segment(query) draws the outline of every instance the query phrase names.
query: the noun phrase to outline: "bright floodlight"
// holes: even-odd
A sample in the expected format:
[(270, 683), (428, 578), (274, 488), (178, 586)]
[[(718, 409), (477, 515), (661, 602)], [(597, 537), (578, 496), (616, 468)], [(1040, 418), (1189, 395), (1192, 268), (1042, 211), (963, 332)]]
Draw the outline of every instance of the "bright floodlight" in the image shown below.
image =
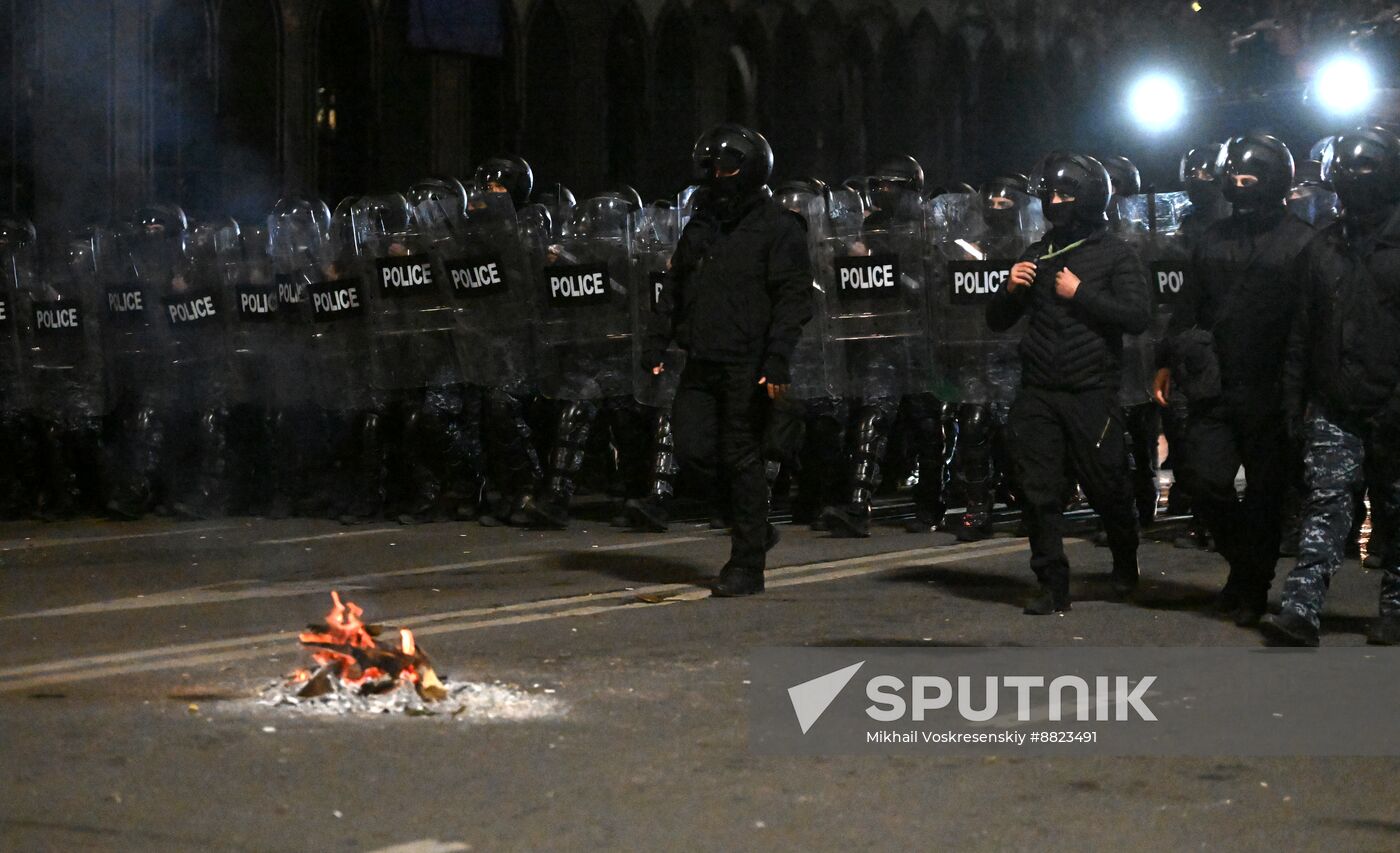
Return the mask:
[(1154, 73), (1143, 77), (1133, 84), (1129, 92), (1129, 112), (1136, 123), (1146, 130), (1154, 132), (1166, 130), (1174, 126), (1185, 113), (1185, 94), (1180, 84), (1166, 74)]
[(1341, 56), (1331, 59), (1322, 65), (1314, 78), (1313, 93), (1316, 100), (1325, 109), (1336, 114), (1347, 114), (1359, 112), (1368, 106), (1374, 94), (1374, 78), (1371, 68), (1357, 56)]

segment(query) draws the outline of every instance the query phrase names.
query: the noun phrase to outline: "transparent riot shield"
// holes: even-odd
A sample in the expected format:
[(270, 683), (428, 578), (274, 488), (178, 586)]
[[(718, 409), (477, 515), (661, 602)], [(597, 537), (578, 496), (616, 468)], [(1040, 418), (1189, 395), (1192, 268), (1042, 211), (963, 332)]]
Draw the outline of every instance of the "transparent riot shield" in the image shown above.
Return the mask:
[(1117, 200), (1118, 234), (1133, 245), (1147, 271), (1153, 300), (1152, 322), (1144, 335), (1124, 335), (1123, 376), (1119, 402), (1125, 406), (1139, 405), (1151, 401), (1157, 347), (1165, 335), (1174, 304), (1185, 282), (1190, 252), (1182, 228), (1182, 222), (1191, 211), (1191, 203), (1184, 192), (1146, 193)]
[(545, 247), (534, 289), (536, 315), (534, 356), (540, 391), (544, 396), (562, 400), (587, 400), (633, 394), (631, 305), (628, 293), (627, 225), (631, 204), (614, 198), (595, 198), (582, 203), (571, 231)]
[(24, 368), (26, 356), (27, 322), (20, 313), (22, 304), (32, 285), (36, 270), (36, 235), (33, 225), (26, 220), (14, 218), (0, 218), (0, 415), (10, 415), (26, 411), (32, 404), (29, 391), (29, 379)]
[(460, 374), (466, 383), (486, 387), (524, 390), (531, 382), (530, 333), (531, 307), (529, 270), (526, 251), (517, 224), (517, 215), (509, 194), (484, 191), (469, 192), (464, 219), (448, 233), (439, 222), (433, 232), (442, 235), (437, 245), (454, 307), (454, 334)]
[(20, 313), (28, 327), (28, 354), (26, 365), (36, 409), (49, 422), (71, 424), (80, 420), (96, 420), (108, 411), (102, 334), (98, 318), (105, 305), (102, 282), (110, 280), (111, 271), (126, 266), (119, 259), (121, 254), (107, 233), (94, 229), (74, 234), (47, 246), (38, 275), (30, 278)]
[(685, 353), (673, 344), (663, 355), (666, 370), (657, 375), (642, 365), (644, 347), (650, 336), (670, 331), (658, 328), (665, 321), (657, 313), (663, 289), (666, 285), (672, 257), (684, 225), (678, 207), (652, 205), (634, 213), (628, 230), (630, 238), (629, 259), (633, 344), (634, 395), (645, 406), (663, 408), (671, 405), (684, 365)]
[[(279, 409), (288, 410), (315, 403), (321, 395), (318, 389), (322, 383), (314, 371), (315, 361), (312, 344), (315, 333), (310, 301), (311, 288), (325, 280), (334, 260), (329, 237), (331, 214), (324, 201), (291, 195), (278, 201), (268, 219), (268, 244), (276, 302), (274, 327), (278, 338), (277, 345), (282, 369), (273, 374), (275, 402)], [(245, 311), (239, 317), (244, 322), (269, 322), (264, 320), (249, 320)], [(259, 291), (250, 289), (247, 294), (257, 300)]]
[(375, 388), (388, 392), (426, 388), (440, 367), (456, 372), (452, 332), (454, 323), (443, 274), (430, 251), (431, 239), (421, 231), (406, 198), (397, 194), (360, 197), (350, 206), (348, 220), (348, 245), (353, 248), (353, 260), (345, 260), (360, 273), (371, 333), (371, 380)]
[(139, 209), (116, 237), (125, 252), (125, 270), (102, 283), (104, 307), (101, 317), (109, 396), (114, 407), (135, 407), (140, 410), (165, 408), (170, 399), (172, 388), (167, 374), (169, 345), (161, 301), (179, 267), (188, 226), (184, 211), (172, 205), (158, 205)]
[(233, 319), (233, 310), (226, 297), (225, 280), (235, 268), (240, 246), (240, 229), (236, 222), (230, 219), (196, 226), (186, 236), (172, 275), (163, 281), (157, 292), (167, 348), (167, 367), (172, 393), (182, 406), (200, 411), (226, 406), (229, 388), (229, 368), (228, 335)]
[[(840, 397), (844, 375), (840, 354), (829, 331), (829, 318), (826, 283), (819, 274), (814, 274), (812, 285), (813, 317), (804, 328), (795, 348), (790, 366), (792, 382), (789, 392), (794, 398), (804, 400)], [(797, 192), (780, 194), (774, 199), (783, 207), (802, 216), (807, 224), (808, 245), (813, 271), (819, 271), (819, 262), (829, 237), (838, 231), (850, 234), (857, 233), (863, 216), (859, 197), (845, 191), (836, 191), (829, 206), (827, 199), (811, 193)], [(842, 221), (851, 227), (841, 227)]]
[(935, 349), (936, 390), (940, 399), (952, 402), (988, 404), (1010, 402), (1019, 384), (1020, 366), (1018, 348), (1021, 332), (1019, 327), (1000, 333), (991, 331), (985, 319), (986, 305), (1005, 287), (1011, 269), (1031, 243), (1039, 239), (1045, 231), (1039, 200), (1028, 195), (1011, 193), (995, 201), (1009, 205), (991, 209), (991, 203), (979, 195), (958, 193), (939, 196), (928, 202), (934, 281), (931, 305), (937, 341)]
[(914, 215), (888, 219), (875, 228), (868, 217), (853, 234), (836, 230), (821, 242), (815, 268), (824, 299), (826, 322), (823, 331), (843, 370), (838, 387), (843, 395), (861, 399), (890, 398), (932, 390), (925, 229), (922, 209), (915, 209)]
[(269, 235), (265, 224), (251, 224), (240, 228), (238, 241), (223, 269), (222, 287), (228, 312), (228, 345), (230, 368), (230, 399), (235, 404), (270, 407), (279, 399), (278, 389), (286, 385), (292, 377), (287, 373), (284, 348), (286, 338), (279, 324), (279, 304), (275, 282)]
[(346, 200), (331, 219), (329, 234), (321, 231), (314, 206), (289, 205), (281, 214), (274, 213), (273, 223), (279, 293), (286, 291), (290, 297), (281, 310), (293, 305), (300, 316), (302, 334), (293, 334), (304, 342), (306, 355), (305, 390), (314, 404), (325, 411), (360, 411), (370, 408), (373, 397), (373, 343), (367, 316), (366, 283), (362, 275), (367, 258), (357, 253), (351, 214), (354, 200)]

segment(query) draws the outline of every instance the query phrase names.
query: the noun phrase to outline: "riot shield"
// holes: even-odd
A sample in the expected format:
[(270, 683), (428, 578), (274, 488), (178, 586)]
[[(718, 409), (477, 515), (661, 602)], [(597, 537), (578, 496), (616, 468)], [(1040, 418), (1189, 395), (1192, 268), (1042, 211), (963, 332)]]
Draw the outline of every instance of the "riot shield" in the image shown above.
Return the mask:
[(27, 337), (27, 321), (19, 314), (24, 297), (29, 291), (35, 275), (36, 237), (33, 225), (26, 220), (3, 217), (0, 221), (0, 415), (8, 415), (26, 411), (31, 405), (28, 378), (24, 369)]
[(1184, 192), (1146, 193), (1116, 200), (1120, 236), (1131, 243), (1137, 251), (1148, 273), (1153, 302), (1153, 316), (1148, 331), (1141, 335), (1125, 335), (1120, 403), (1125, 406), (1139, 405), (1152, 400), (1157, 346), (1165, 335), (1174, 303), (1184, 284), (1190, 253), (1181, 227), (1184, 219), (1191, 211), (1191, 203)]
[(630, 239), (629, 258), (633, 343), (634, 395), (641, 404), (653, 407), (670, 407), (684, 366), (685, 353), (673, 345), (664, 353), (663, 360), (666, 369), (659, 375), (643, 366), (643, 350), (649, 335), (660, 331), (657, 325), (665, 321), (656, 313), (667, 278), (671, 259), (684, 226), (679, 208), (653, 205), (634, 213), (628, 230)]
[(531, 287), (525, 247), (517, 227), (517, 216), (509, 194), (479, 191), (468, 194), (466, 217), (436, 244), (451, 292), (457, 360), (463, 380), (468, 384), (521, 391), (531, 382), (530, 335), (531, 301), (529, 292)]
[[(313, 371), (315, 362), (312, 346), (314, 329), (310, 301), (311, 286), (321, 284), (334, 261), (329, 240), (331, 213), (323, 201), (292, 195), (278, 201), (268, 219), (268, 243), (276, 301), (275, 309), (268, 306), (256, 311), (260, 319), (252, 320), (244, 311), (239, 315), (242, 322), (270, 322), (275, 330), (283, 370), (275, 374), (273, 378), (286, 377), (288, 382), (275, 382), (275, 404), (284, 411), (313, 403), (319, 399), (319, 379)], [(252, 299), (260, 301), (258, 289), (245, 291)], [(274, 312), (277, 320), (265, 321), (268, 311)]]
[(322, 230), (318, 215), (325, 205), (294, 200), (279, 204), (271, 221), (281, 314), (300, 317), (291, 337), (305, 347), (303, 395), (325, 411), (363, 411), (371, 406), (372, 340), (366, 315), (368, 301), (363, 276), (364, 258), (357, 254), (351, 215), (354, 199), (341, 203), (331, 220), (329, 233)]
[(928, 201), (934, 273), (933, 295), (931, 299), (937, 342), (935, 349), (935, 389), (940, 399), (950, 402), (985, 404), (1010, 402), (1019, 385), (1020, 371), (1018, 348), (1021, 333), (1019, 327), (1000, 333), (991, 331), (985, 319), (986, 306), (1005, 286), (1012, 268), (1030, 244), (1039, 239), (1045, 231), (1039, 200), (1024, 194), (1006, 194), (1012, 206), (994, 209), (979, 194), (944, 194)]
[(161, 281), (157, 291), (168, 350), (167, 366), (173, 392), (182, 405), (200, 411), (224, 406), (227, 402), (229, 357), (227, 347), (233, 312), (226, 299), (226, 280), (234, 274), (240, 246), (239, 225), (232, 220), (197, 225), (186, 237), (172, 274)]
[(534, 343), (535, 370), (541, 393), (548, 398), (577, 401), (627, 395), (633, 391), (631, 309), (628, 293), (627, 225), (631, 204), (614, 198), (593, 198), (580, 206), (573, 229), (545, 247), (535, 285), (536, 321)]
[(160, 410), (168, 403), (171, 389), (168, 379), (168, 325), (164, 322), (161, 301), (180, 265), (188, 223), (183, 210), (171, 205), (158, 205), (139, 209), (116, 237), (125, 254), (126, 266), (119, 274), (102, 282), (104, 309), (101, 318), (109, 397), (113, 407), (134, 407), (133, 411)]
[[(830, 333), (826, 283), (819, 274), (814, 274), (812, 285), (813, 317), (804, 328), (793, 353), (790, 368), (792, 383), (788, 393), (797, 399), (807, 400), (838, 397), (842, 394), (843, 365)], [(836, 191), (827, 198), (810, 193), (797, 192), (780, 194), (774, 199), (783, 207), (802, 216), (807, 223), (808, 247), (814, 272), (819, 270), (819, 262), (828, 240), (834, 233), (856, 234), (864, 217), (859, 197), (847, 191)]]
[(106, 233), (93, 228), (47, 246), (39, 275), (30, 279), (21, 314), (28, 326), (28, 356), (26, 366), (37, 409), (48, 421), (71, 424), (81, 419), (95, 420), (107, 412), (102, 336), (98, 316), (106, 307), (101, 283), (110, 279), (110, 270), (125, 267), (117, 259), (120, 254)]
[(224, 266), (223, 287), (225, 304), (229, 306), (228, 343), (230, 367), (229, 396), (234, 404), (273, 406), (281, 397), (280, 392), (292, 378), (286, 368), (286, 337), (279, 326), (279, 303), (268, 233), (266, 225), (249, 225), (240, 229), (238, 242), (228, 265)]
[(867, 218), (853, 234), (837, 230), (822, 240), (815, 268), (820, 289), (824, 292), (826, 346), (835, 352), (843, 371), (837, 388), (843, 395), (864, 399), (889, 398), (930, 390), (932, 382), (924, 217), (918, 207), (912, 215), (893, 217), (872, 227), (873, 218)]

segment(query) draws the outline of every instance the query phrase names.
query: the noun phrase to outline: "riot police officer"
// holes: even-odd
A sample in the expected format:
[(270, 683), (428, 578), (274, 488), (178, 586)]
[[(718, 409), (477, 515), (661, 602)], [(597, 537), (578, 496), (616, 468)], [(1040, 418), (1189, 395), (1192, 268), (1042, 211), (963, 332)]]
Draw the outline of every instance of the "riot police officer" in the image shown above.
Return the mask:
[[(1352, 496), (1360, 483), (1369, 486), (1377, 517), (1391, 524), (1400, 505), (1400, 349), (1394, 345), (1400, 331), (1400, 138), (1388, 130), (1372, 127), (1341, 134), (1325, 162), (1342, 206), (1342, 220), (1326, 228), (1298, 256), (1294, 275), (1302, 292), (1289, 340), (1284, 381), (1284, 414), (1288, 428), (1305, 438), (1307, 490), (1297, 564), (1285, 581), (1280, 614), (1266, 618), (1263, 627), (1274, 637), (1289, 644), (1315, 646), (1319, 644), (1319, 615), (1331, 579), (1342, 563), (1354, 506)], [(1400, 544), (1389, 537), (1383, 554), (1379, 614), (1368, 639), (1377, 644), (1400, 645)]]
[[(1294, 176), (1293, 157), (1285, 144), (1270, 135), (1252, 134), (1229, 140), (1221, 161), (1222, 193), (1232, 206), (1232, 215), (1210, 227), (1195, 245), (1170, 326), (1166, 347), (1171, 367), (1160, 369), (1155, 380), (1158, 399), (1167, 399), (1172, 381), (1179, 381), (1190, 400), (1185, 464), (1177, 467), (1230, 568), (1228, 579), (1216, 601), (1216, 608), (1242, 626), (1255, 624), (1263, 614), (1279, 551), (1282, 498), (1288, 479), (1290, 453), (1280, 401), (1284, 349), (1300, 291), (1288, 274), (1314, 231), (1306, 222), (1288, 214), (1284, 202)], [(1235, 478), (1243, 463), (1247, 486), (1243, 501), (1236, 495)]]
[(773, 153), (765, 137), (750, 128), (724, 123), (700, 136), (692, 153), (697, 178), (706, 188), (672, 258), (671, 285), (664, 289), (658, 312), (666, 320), (647, 348), (642, 364), (656, 372), (665, 369), (663, 353), (671, 337), (688, 353), (673, 409), (674, 444), (681, 465), (714, 484), (722, 470), (730, 491), (732, 553), (713, 589), (716, 596), (742, 596), (764, 590), (765, 553), (776, 541), (776, 529), (767, 523), (769, 497), (761, 446), (769, 401), (784, 394), (791, 380), (789, 365), (796, 343), (811, 314), (811, 269), (803, 220), (773, 202), (766, 185), (773, 168)]
[(1133, 249), (1106, 230), (1111, 187), (1108, 173), (1098, 161), (1081, 153), (1053, 152), (1043, 159), (1031, 181), (1052, 227), (1046, 237), (1031, 246), (1012, 270), (1008, 284), (987, 306), (987, 321), (994, 330), (1007, 330), (1025, 315), (1028, 320), (1021, 344), (1022, 380), (1010, 417), (1017, 473), (1031, 545), (1031, 565), (1041, 587), (1024, 611), (1039, 616), (1069, 609), (1069, 564), (1062, 545), (1066, 462), (1070, 462), (1090, 500), (1103, 521), (1113, 559), (1113, 586), (1120, 595), (1128, 595), (1138, 583), (1138, 535), (1127, 473), (1122, 412), (1118, 404), (1124, 334), (1142, 334), (1150, 320), (1149, 291), (1141, 263)]

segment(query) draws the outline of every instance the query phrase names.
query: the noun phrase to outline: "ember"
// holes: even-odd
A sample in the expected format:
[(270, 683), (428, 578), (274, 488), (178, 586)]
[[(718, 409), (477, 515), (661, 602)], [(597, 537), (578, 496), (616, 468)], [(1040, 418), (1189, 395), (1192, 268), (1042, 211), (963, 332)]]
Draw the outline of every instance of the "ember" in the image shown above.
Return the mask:
[(387, 693), (407, 684), (412, 686), (422, 700), (432, 702), (446, 698), (447, 692), (427, 657), (418, 647), (410, 629), (398, 629), (398, 649), (377, 639), (383, 632), (382, 626), (363, 623), (363, 608), (351, 602), (342, 602), (338, 592), (332, 591), (333, 606), (322, 624), (312, 625), (298, 637), (302, 644), (313, 650), (311, 654), (319, 667), (314, 671), (299, 669), (291, 675), (291, 682), (303, 685), (296, 691), (299, 698), (313, 698), (351, 687), (362, 695)]

